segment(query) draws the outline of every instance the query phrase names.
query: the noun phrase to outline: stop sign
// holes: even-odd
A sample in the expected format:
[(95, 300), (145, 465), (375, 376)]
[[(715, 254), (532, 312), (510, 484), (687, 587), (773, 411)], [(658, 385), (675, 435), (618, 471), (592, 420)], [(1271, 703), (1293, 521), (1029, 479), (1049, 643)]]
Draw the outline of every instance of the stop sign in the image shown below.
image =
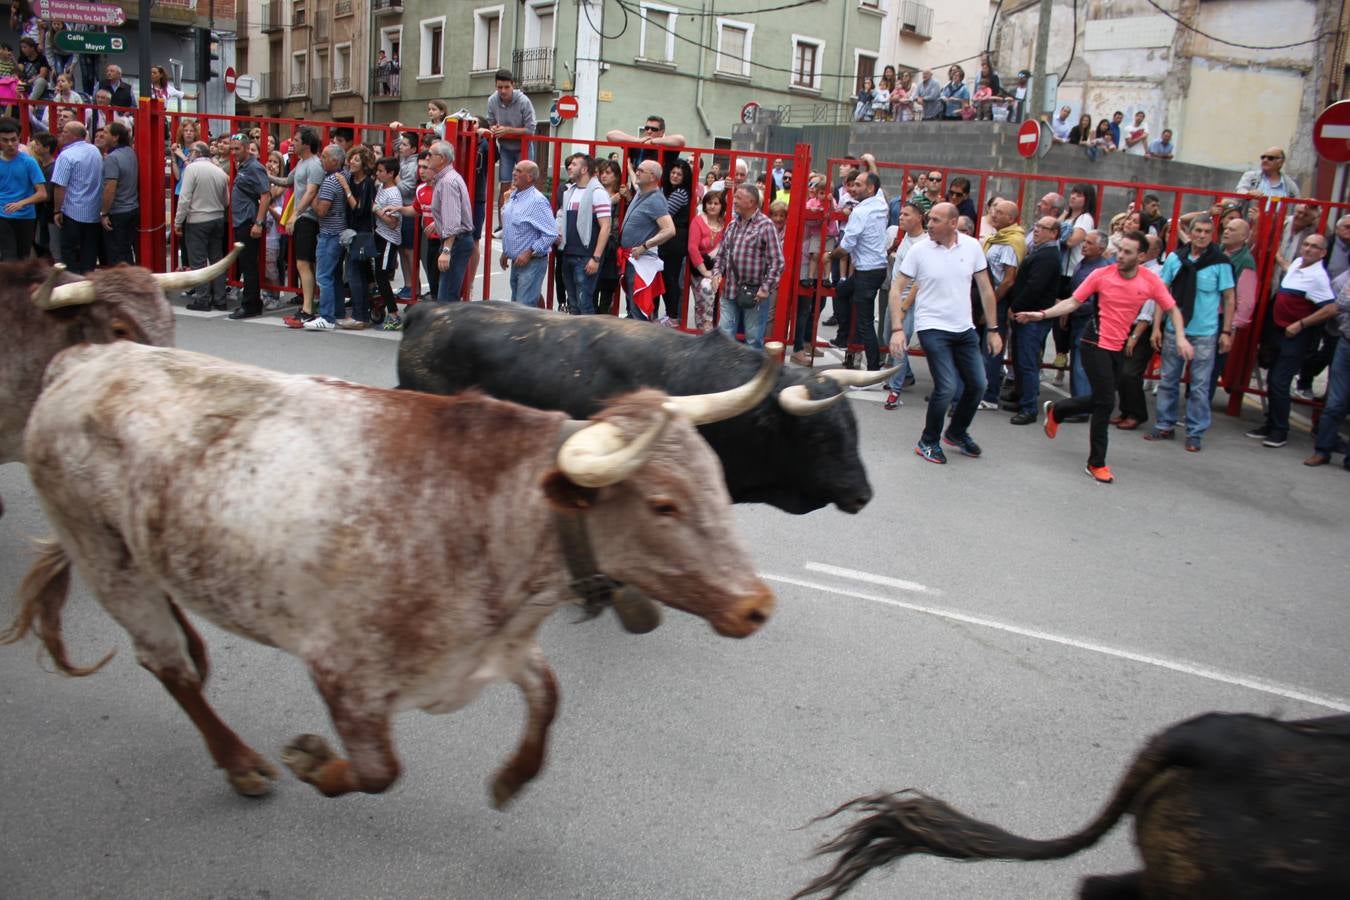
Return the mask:
[(236, 72), (231, 66), (225, 69), (224, 78), (224, 85), (227, 92), (234, 92), (236, 87), (237, 77)]
[(570, 119), (576, 117), (579, 112), (579, 101), (575, 96), (569, 95), (562, 95), (556, 102), (557, 111), (561, 119)]
[(1041, 125), (1036, 119), (1028, 119), (1020, 127), (1017, 134), (1017, 148), (1020, 155), (1028, 159), (1036, 156), (1041, 140)]
[(1313, 131), (1313, 140), (1315, 149), (1322, 158), (1335, 163), (1350, 163), (1350, 100), (1341, 100), (1327, 107), (1317, 118)]

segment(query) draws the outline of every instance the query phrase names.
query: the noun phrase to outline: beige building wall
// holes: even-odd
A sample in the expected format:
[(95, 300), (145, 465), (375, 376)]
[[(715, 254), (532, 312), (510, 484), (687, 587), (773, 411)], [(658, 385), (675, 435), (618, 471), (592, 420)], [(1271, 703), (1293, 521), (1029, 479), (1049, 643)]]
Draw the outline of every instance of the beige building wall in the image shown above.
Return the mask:
[[(917, 69), (933, 68), (939, 80), (945, 82), (945, 70), (953, 63), (960, 63), (972, 80), (978, 72), (978, 57), (985, 50), (990, 14), (994, 5), (988, 0), (910, 0), (928, 8), (931, 14), (931, 37), (924, 38), (902, 27), (906, 0), (883, 0), (886, 17), (883, 23), (880, 67), (889, 64)], [(1018, 66), (1006, 71), (1009, 76), (1017, 71)]]

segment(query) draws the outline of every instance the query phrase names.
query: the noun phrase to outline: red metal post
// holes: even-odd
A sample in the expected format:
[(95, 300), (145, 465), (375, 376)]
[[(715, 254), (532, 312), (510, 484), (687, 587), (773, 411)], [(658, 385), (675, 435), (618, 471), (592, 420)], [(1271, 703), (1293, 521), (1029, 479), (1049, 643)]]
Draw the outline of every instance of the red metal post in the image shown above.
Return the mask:
[[(789, 207), (783, 242), (784, 267), (779, 282), (773, 325), (770, 331), (771, 339), (786, 344), (792, 337), (789, 323), (795, 325), (798, 288), (798, 276), (801, 268), (802, 236), (804, 230), (806, 201), (809, 194), (809, 174), (811, 170), (811, 148), (809, 144), (797, 143), (794, 149), (793, 161), (794, 187), (790, 195)], [(772, 186), (772, 171), (767, 174), (768, 182)], [(797, 172), (803, 175), (799, 186)]]

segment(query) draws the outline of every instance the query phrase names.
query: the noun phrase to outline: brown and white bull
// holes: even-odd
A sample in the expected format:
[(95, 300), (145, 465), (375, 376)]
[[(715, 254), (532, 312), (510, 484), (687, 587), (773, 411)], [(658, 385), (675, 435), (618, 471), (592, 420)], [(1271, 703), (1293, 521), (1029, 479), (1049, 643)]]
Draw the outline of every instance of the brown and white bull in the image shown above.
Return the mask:
[[(775, 601), (737, 536), (719, 462), (695, 426), (735, 415), (759, 403), (772, 387), (778, 366), (769, 359), (751, 382), (718, 394), (674, 398), (649, 389), (618, 398), (586, 423), (470, 393), (449, 397), (377, 389), (327, 378), (280, 374), (183, 351), (120, 343), (70, 349), (53, 361), (27, 430), (25, 449), (32, 481), (58, 536), (24, 579), (19, 615), (2, 639), (9, 643), (35, 629), (60, 670), (78, 675), (63, 646), (60, 621), (72, 560), (110, 615), (130, 633), (139, 662), (156, 676), (198, 727), (210, 753), (240, 794), (264, 795), (277, 772), (218, 718), (202, 694), (208, 668), (204, 644), (179, 607), (194, 611), (226, 630), (287, 651), (305, 661), (348, 755), (340, 758), (318, 735), (300, 735), (281, 757), (295, 774), (328, 796), (385, 790), (401, 771), (390, 735), (391, 716), (410, 707), (441, 714), (467, 705), (487, 683), (508, 678), (522, 690), (529, 710), (523, 740), (491, 785), (494, 804), (501, 807), (540, 771), (557, 699), (555, 679), (535, 639), (547, 615), (570, 598), (569, 575), (554, 526), (556, 511), (582, 512), (597, 568), (666, 604), (703, 617), (723, 636), (748, 637), (766, 621)], [(317, 476), (296, 480), (293, 459), (313, 460)]]
[(87, 280), (66, 272), (61, 264), (51, 267), (37, 261), (0, 263), (0, 402), (0, 464), (22, 460), (23, 429), (40, 392), (46, 366), (58, 352), (77, 344), (127, 340), (167, 347), (174, 342), (174, 317), (164, 293), (202, 284), (223, 273), (237, 256), (237, 251), (214, 265), (198, 271), (157, 275), (139, 267), (120, 267), (95, 271)]

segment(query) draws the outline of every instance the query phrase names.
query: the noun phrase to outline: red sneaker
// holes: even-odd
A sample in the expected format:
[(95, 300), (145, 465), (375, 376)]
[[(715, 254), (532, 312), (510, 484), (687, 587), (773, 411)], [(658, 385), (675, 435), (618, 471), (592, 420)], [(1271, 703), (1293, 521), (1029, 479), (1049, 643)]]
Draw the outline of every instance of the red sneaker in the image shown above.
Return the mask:
[(1087, 464), (1084, 471), (1097, 482), (1103, 484), (1108, 484), (1113, 483), (1114, 479), (1113, 475), (1109, 467), (1105, 466), (1095, 467)]
[(1044, 424), (1044, 430), (1047, 438), (1054, 439), (1057, 433), (1058, 423), (1054, 415), (1054, 405), (1053, 401), (1047, 401), (1043, 404)]
[(904, 404), (898, 391), (890, 391), (887, 396), (884, 402), (884, 409), (889, 410), (893, 410)]

